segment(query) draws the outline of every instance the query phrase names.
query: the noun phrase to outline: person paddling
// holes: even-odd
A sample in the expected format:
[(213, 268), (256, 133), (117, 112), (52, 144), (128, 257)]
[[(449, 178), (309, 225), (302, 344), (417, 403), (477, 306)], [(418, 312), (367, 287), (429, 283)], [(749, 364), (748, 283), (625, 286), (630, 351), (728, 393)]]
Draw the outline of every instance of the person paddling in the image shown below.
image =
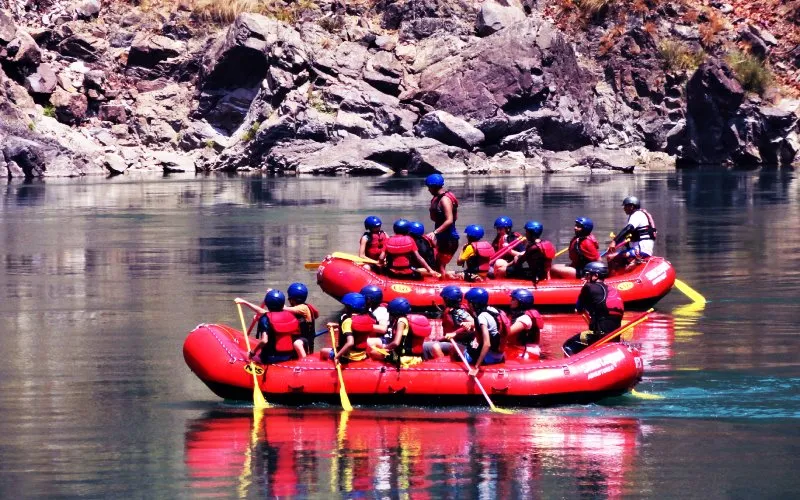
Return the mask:
[(471, 332), (474, 331), (474, 320), (464, 306), (463, 301), (463, 293), (457, 285), (448, 285), (440, 292), (440, 296), (443, 300), (445, 307), (442, 314), (442, 328), (445, 341), (426, 341), (423, 345), (423, 359), (430, 359), (440, 358), (452, 354), (452, 344), (448, 341), (453, 338), (459, 344), (462, 351), (466, 349), (472, 336)]
[[(492, 244), (495, 253), (499, 252), (504, 248), (521, 238), (521, 234), (513, 230), (513, 222), (511, 218), (507, 216), (500, 216), (495, 220), (494, 225), (497, 232)], [(510, 263), (516, 257), (522, 254), (525, 247), (525, 243), (518, 243), (512, 250), (497, 259), (496, 263)]]
[(537, 359), (541, 356), (540, 341), (541, 330), (544, 326), (544, 321), (541, 315), (534, 307), (534, 295), (529, 289), (515, 289), (510, 293), (511, 327), (509, 333), (509, 343), (522, 349), (519, 358), (528, 359)]
[(499, 259), (495, 264), (495, 277), (500, 278), (507, 277), (529, 279), (535, 284), (542, 280), (550, 279), (552, 261), (556, 254), (555, 247), (550, 241), (541, 239), (543, 225), (537, 221), (529, 221), (524, 224), (527, 242), (522, 253), (514, 257), (510, 264), (504, 265)]
[(249, 352), (249, 358), (262, 363), (273, 363), (287, 361), (291, 359), (304, 358), (306, 355), (304, 343), (304, 339), (300, 338), (301, 334), (300, 322), (292, 312), (284, 310), (285, 296), (281, 291), (272, 289), (265, 294), (264, 302), (266, 310), (243, 299), (236, 298), (235, 303), (245, 305), (261, 315), (258, 322), (256, 337), (259, 341)]
[(498, 324), (501, 312), (492, 307), (488, 306), (489, 295), (487, 289), (475, 287), (471, 289), (464, 295), (469, 307), (469, 311), (473, 317), (475, 324), (475, 334), (472, 343), (464, 354), (467, 362), (474, 365), (469, 372), (469, 376), (477, 376), (481, 366), (501, 363), (505, 361), (504, 352), (505, 342), (503, 337), (504, 333), (502, 326)]
[(299, 353), (299, 349), (303, 348), (303, 353), (300, 357), (304, 357), (306, 353), (313, 353), (316, 336), (315, 320), (319, 317), (319, 311), (311, 304), (306, 302), (308, 295), (308, 288), (302, 283), (297, 282), (291, 284), (287, 290), (287, 294), (289, 305), (284, 307), (284, 310), (291, 312), (296, 316), (300, 324), (300, 338), (302, 339), (301, 346), (295, 346)]
[(599, 248), (599, 244), (595, 237), (591, 234), (594, 226), (590, 218), (581, 216), (576, 218), (574, 227), (575, 235), (570, 242), (569, 247), (569, 251), (570, 265), (554, 265), (551, 269), (551, 276), (557, 278), (576, 278), (580, 279), (583, 275), (583, 268), (590, 262), (596, 261), (600, 259)]
[(433, 173), (426, 178), (425, 183), (432, 197), (429, 210), (430, 217), (434, 224), (434, 230), (427, 235), (430, 241), (435, 241), (436, 255), (436, 266), (433, 266), (442, 277), (446, 277), (446, 267), (458, 250), (459, 235), (455, 225), (459, 203), (457, 198), (451, 191), (444, 189), (444, 179), (441, 174)]
[(463, 248), (461, 253), (457, 260), (458, 265), (464, 266), (463, 277), (465, 281), (470, 282), (482, 281), (490, 275), (490, 261), (495, 252), (493, 247), (489, 242), (481, 240), (484, 235), (484, 229), (479, 225), (470, 225), (465, 228), (465, 233), (467, 236), (467, 243)]
[(366, 301), (363, 295), (351, 292), (344, 295), (341, 301), (345, 308), (345, 313), (341, 316), (338, 326), (339, 333), (337, 345), (338, 350), (328, 348), (327, 353), (329, 359), (343, 363), (351, 361), (362, 361), (367, 359), (368, 339), (375, 335), (374, 327), (377, 323), (374, 318), (367, 311)]
[[(587, 312), (589, 321), (589, 330), (572, 337), (564, 344), (563, 349), (568, 356), (579, 352), (620, 327), (624, 311), (624, 304), (616, 288), (605, 284), (604, 280), (608, 275), (608, 266), (599, 260), (586, 265), (584, 269), (584, 284), (580, 291), (575, 310), (579, 313)], [(619, 342), (619, 336), (614, 340)]]
[(607, 261), (611, 270), (623, 269), (632, 262), (648, 259), (653, 253), (657, 232), (653, 218), (646, 210), (642, 209), (639, 199), (634, 196), (628, 196), (623, 201), (623, 209), (628, 217), (627, 225), (619, 232), (608, 247)]

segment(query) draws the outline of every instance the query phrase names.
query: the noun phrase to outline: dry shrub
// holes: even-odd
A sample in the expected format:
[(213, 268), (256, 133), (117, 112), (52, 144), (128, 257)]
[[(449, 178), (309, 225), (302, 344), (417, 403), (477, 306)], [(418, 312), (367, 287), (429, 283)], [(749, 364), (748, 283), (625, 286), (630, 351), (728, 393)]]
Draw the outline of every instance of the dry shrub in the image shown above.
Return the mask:
[(313, 10), (319, 10), (318, 6), (311, 0), (284, 1), (280, 0), (195, 0), (192, 9), (194, 15), (201, 20), (222, 24), (229, 24), (240, 14), (245, 12), (262, 14), (284, 22), (295, 23), (303, 13)]
[(700, 13), (697, 9), (690, 8), (682, 15), (681, 20), (689, 24), (695, 24), (699, 20)]
[(744, 89), (762, 95), (770, 87), (774, 79), (771, 71), (765, 62), (754, 56), (740, 51), (734, 51), (727, 54), (726, 61), (733, 70), (736, 77)]
[(601, 15), (617, 1), (615, 0), (575, 0), (580, 10), (586, 15), (590, 17)]
[(696, 69), (705, 60), (706, 56), (705, 52), (701, 50), (693, 50), (680, 42), (672, 41), (665, 41), (658, 45), (660, 52), (665, 64), (666, 68), (673, 71), (688, 70), (690, 71)]
[(716, 39), (716, 35), (725, 28), (725, 21), (722, 15), (718, 11), (709, 9), (707, 12), (708, 21), (699, 28), (699, 32), (701, 38), (701, 42), (706, 48), (712, 45)]
[(644, 31), (652, 36), (656, 34), (657, 33), (657, 29), (656, 25), (652, 22), (649, 21), (643, 24), (643, 31)]
[(624, 33), (624, 29), (621, 25), (617, 25), (607, 31), (601, 38), (599, 44), (598, 52), (601, 56), (606, 54), (611, 51), (614, 46), (616, 42)]

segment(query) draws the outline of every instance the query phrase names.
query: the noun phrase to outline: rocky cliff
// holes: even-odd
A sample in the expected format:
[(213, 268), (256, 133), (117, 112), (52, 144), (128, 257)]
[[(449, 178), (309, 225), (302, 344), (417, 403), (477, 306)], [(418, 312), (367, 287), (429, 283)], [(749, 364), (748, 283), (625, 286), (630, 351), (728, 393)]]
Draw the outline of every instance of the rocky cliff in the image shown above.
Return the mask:
[(774, 17), (744, 18), (739, 3), (644, 0), (561, 0), (555, 3), (532, 0), (228, 0), (170, 0), (112, 1), (13, 0), (0, 14), (0, 169), (10, 177), (113, 175), (143, 171), (256, 171), (281, 174), (341, 174), (539, 172), (603, 170), (620, 172), (698, 164), (789, 166), (795, 161), (799, 148), (797, 91), (800, 81), (796, 2), (781, 3)]

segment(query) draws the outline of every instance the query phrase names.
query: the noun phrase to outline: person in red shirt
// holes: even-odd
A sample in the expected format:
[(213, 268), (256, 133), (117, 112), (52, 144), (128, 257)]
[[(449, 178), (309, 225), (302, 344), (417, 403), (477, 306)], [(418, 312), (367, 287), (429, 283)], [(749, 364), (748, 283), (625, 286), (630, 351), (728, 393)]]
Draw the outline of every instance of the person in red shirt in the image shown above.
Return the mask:
[(595, 237), (591, 233), (593, 229), (593, 223), (590, 218), (581, 216), (575, 219), (575, 235), (569, 245), (569, 251), (570, 265), (554, 265), (551, 269), (551, 277), (556, 278), (574, 278), (579, 279), (583, 277), (583, 269), (588, 263), (600, 260), (599, 244)]

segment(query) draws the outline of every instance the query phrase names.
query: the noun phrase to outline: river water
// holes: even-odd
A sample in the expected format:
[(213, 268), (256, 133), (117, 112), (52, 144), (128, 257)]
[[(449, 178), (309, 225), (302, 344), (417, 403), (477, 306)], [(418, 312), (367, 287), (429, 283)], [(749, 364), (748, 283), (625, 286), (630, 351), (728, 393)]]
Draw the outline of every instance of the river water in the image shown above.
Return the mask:
[(298, 496), (302, 497), (437, 498), (616, 498), (620, 497), (767, 498), (794, 497), (800, 485), (795, 462), (800, 450), (800, 338), (796, 330), (800, 292), (800, 181), (796, 173), (786, 170), (753, 172), (698, 171), (629, 176), (451, 178), (447, 184), (460, 196), (459, 226), (478, 221), (490, 229), (495, 216), (510, 215), (519, 229), (526, 219), (539, 219), (559, 249), (569, 240), (575, 216), (592, 216), (599, 239), (625, 225), (621, 199), (636, 193), (657, 221), (660, 238), (655, 249), (675, 264), (680, 278), (710, 299), (705, 308), (687, 307), (688, 299), (675, 289), (657, 305), (658, 314), (632, 336), (646, 354), (646, 373), (638, 391), (651, 397), (627, 395), (593, 404), (522, 410), (511, 416), (492, 414), (483, 406), (455, 408), (359, 408), (347, 415), (336, 407), (278, 408), (255, 420), (251, 408), (220, 402), (185, 366), (180, 348), (187, 333), (199, 322), (239, 323), (232, 299), (238, 295), (258, 302), (266, 289), (304, 280), (311, 288), (310, 300), (330, 319), (339, 311), (336, 302), (322, 293), (302, 265), (335, 250), (355, 252), (365, 216), (379, 214), (387, 228), (400, 216), (427, 222), (428, 195), (419, 179), (303, 179), (203, 178), (54, 180), (0, 186), (0, 498), (168, 498)]

